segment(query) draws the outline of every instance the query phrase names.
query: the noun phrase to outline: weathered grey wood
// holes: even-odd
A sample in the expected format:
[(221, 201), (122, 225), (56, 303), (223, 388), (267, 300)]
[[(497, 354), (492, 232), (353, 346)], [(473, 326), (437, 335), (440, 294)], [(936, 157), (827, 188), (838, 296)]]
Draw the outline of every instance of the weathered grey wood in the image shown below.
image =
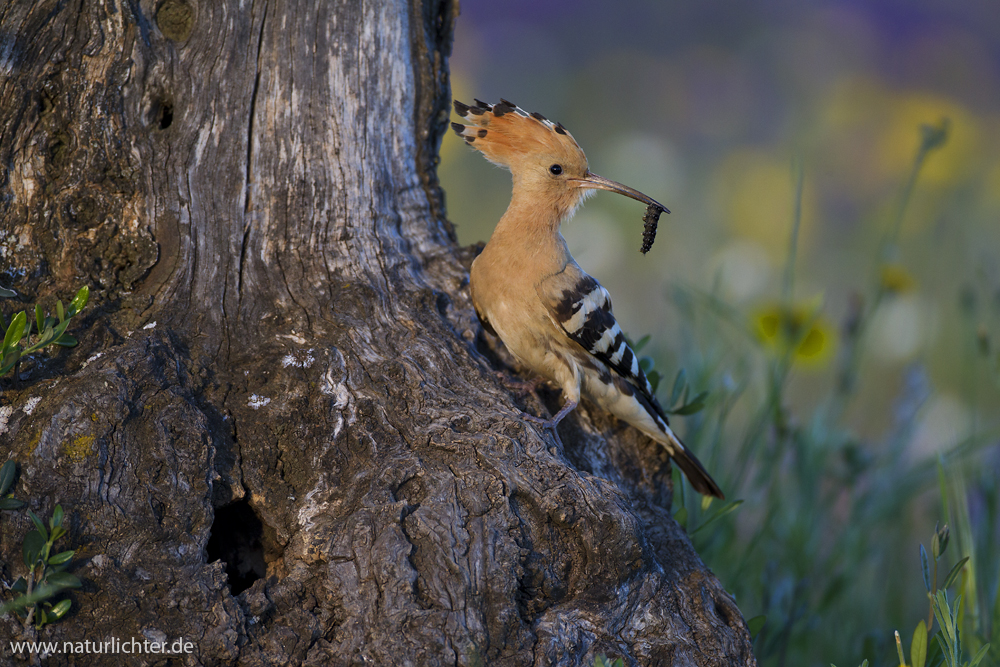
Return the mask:
[[(512, 397), (497, 381), (489, 359), (503, 360), (482, 338), (467, 296), (467, 268), (473, 251), (456, 249), (433, 168), (447, 118), (447, 57), (458, 7), (449, 0), (308, 3), (291, 0), (85, 0), (81, 2), (13, 0), (0, 7), (0, 282), (32, 301), (66, 298), (85, 283), (93, 293), (74, 351), (28, 362), (19, 385), (3, 379), (0, 406), (12, 408), (0, 432), (0, 456), (21, 462), (17, 494), (41, 514), (58, 502), (67, 510), (82, 588), (67, 619), (40, 634), (55, 641), (186, 638), (197, 652), (179, 658), (119, 656), (123, 664), (249, 665), (591, 665), (597, 652), (624, 657), (629, 665), (753, 665), (747, 632), (738, 610), (670, 517), (670, 462), (655, 444), (585, 408), (565, 423), (562, 449), (519, 418), (519, 409), (544, 410), (537, 400)], [(210, 530), (220, 508), (246, 500), (264, 525), (260, 536), (267, 574), (238, 596), (231, 596), (223, 562), (206, 563)], [(20, 541), (29, 524), (19, 513), (0, 514), (0, 575), (7, 583), (20, 573)], [(0, 652), (23, 632), (10, 618), (0, 621)], [(86, 659), (51, 656), (45, 664), (89, 664)]]

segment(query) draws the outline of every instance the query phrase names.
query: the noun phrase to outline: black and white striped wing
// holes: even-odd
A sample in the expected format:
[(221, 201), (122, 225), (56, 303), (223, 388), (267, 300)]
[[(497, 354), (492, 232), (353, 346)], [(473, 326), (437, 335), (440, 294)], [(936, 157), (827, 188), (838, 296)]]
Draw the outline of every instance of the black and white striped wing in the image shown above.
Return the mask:
[[(594, 279), (576, 267), (576, 276), (560, 274), (562, 287), (548, 292), (546, 303), (554, 320), (571, 339), (578, 343), (591, 355), (605, 364), (639, 390), (647, 400), (658, 406), (651, 385), (639, 365), (637, 357), (626, 341), (623, 333), (613, 315), (610, 294)], [(548, 287), (556, 287), (559, 283), (551, 282)]]
[[(548, 309), (550, 317), (567, 335), (595, 359), (601, 362), (621, 378), (616, 382), (605, 382), (621, 391), (621, 400), (610, 401), (612, 413), (630, 423), (665, 445), (670, 454), (696, 490), (703, 494), (723, 498), (724, 494), (693, 453), (689, 451), (669, 427), (667, 417), (654, 395), (652, 387), (639, 365), (638, 360), (613, 316), (610, 295), (596, 281), (571, 262), (563, 271), (551, 277), (538, 286), (537, 291)], [(639, 410), (652, 419), (653, 424), (632, 411)]]

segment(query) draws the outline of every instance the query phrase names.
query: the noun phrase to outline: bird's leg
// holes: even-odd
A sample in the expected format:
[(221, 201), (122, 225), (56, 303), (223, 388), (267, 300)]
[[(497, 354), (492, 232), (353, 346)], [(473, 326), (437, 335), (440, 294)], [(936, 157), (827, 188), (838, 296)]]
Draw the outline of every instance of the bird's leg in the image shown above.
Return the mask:
[(558, 424), (574, 409), (578, 406), (578, 401), (570, 400), (551, 419), (546, 420), (524, 412), (520, 413), (525, 420), (538, 424), (543, 427), (551, 430), (558, 445), (563, 447), (557, 428)]
[(578, 406), (578, 402), (571, 400), (564, 405), (551, 419), (546, 420), (522, 411), (521, 415), (524, 419), (537, 424), (545, 428), (555, 429), (565, 416)]

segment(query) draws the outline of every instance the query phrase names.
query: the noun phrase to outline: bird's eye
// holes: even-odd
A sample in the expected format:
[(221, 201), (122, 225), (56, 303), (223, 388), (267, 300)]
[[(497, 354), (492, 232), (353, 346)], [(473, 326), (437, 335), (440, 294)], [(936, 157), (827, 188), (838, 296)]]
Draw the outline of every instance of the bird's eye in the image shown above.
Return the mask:
[(560, 164), (552, 164), (549, 169), (550, 173), (557, 176), (561, 174), (563, 170)]

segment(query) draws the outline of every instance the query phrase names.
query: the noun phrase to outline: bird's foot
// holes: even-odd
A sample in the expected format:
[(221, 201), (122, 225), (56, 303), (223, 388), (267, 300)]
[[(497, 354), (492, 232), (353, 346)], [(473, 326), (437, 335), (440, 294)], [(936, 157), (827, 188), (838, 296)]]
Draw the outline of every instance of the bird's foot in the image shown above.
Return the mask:
[(571, 400), (562, 407), (557, 414), (550, 419), (546, 420), (522, 411), (521, 414), (524, 420), (537, 424), (544, 428), (552, 431), (555, 440), (559, 448), (563, 446), (557, 429), (558, 425), (579, 403)]
[(520, 414), (523, 419), (527, 421), (538, 425), (544, 428), (555, 429), (558, 423), (555, 419), (544, 419), (523, 411)]

